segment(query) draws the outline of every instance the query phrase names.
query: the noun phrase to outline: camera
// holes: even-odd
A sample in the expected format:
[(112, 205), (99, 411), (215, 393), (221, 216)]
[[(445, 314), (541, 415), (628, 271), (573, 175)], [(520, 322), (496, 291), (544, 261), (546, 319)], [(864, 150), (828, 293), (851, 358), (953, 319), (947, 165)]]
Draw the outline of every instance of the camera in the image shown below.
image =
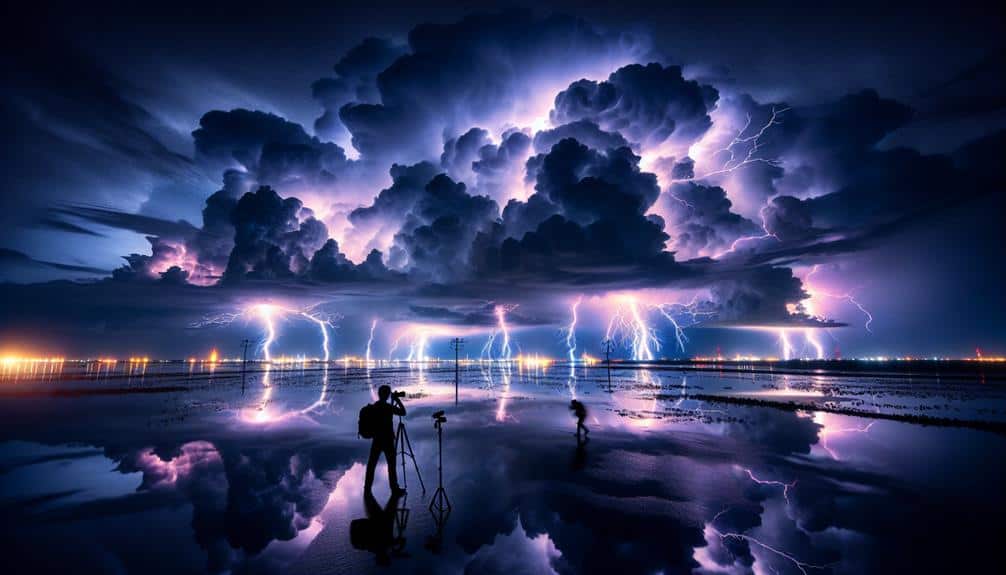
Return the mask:
[(401, 398), (405, 397), (406, 393), (407, 392), (401, 391), (393, 391), (392, 396), (396, 398)]
[(444, 411), (440, 410), (432, 414), (432, 418), (434, 419), (434, 425), (437, 426), (447, 421), (447, 419)]

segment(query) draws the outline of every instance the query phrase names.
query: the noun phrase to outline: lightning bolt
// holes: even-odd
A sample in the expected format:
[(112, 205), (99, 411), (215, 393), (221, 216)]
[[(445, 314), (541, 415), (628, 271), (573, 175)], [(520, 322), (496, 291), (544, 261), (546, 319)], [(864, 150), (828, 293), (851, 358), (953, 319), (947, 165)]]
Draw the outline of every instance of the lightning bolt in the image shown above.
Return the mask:
[(374, 337), (375, 329), (377, 324), (377, 320), (376, 318), (372, 320), (372, 324), (370, 329), (368, 341), (367, 342), (365, 355), (366, 363), (369, 366), (371, 363), (371, 350), (372, 344)]
[(839, 294), (833, 293), (810, 285), (810, 280), (819, 270), (819, 264), (815, 264), (804, 278), (805, 289), (810, 296), (806, 305), (809, 309), (813, 309), (814, 298), (819, 295), (834, 299), (845, 301), (857, 308), (866, 318), (864, 326), (867, 332), (872, 333), (871, 325), (874, 319), (872, 313), (856, 299), (851, 291)]
[(581, 295), (571, 304), (570, 309), (571, 320), (565, 331), (566, 336), (565, 341), (568, 352), (569, 359), (571, 364), (575, 364), (576, 339), (575, 332), (578, 319), (578, 308), (582, 302), (583, 296)]
[[(719, 537), (723, 542), (727, 539), (738, 539), (757, 546), (787, 561), (791, 564), (804, 575), (809, 575), (808, 570), (824, 570), (829, 569), (832, 565), (818, 565), (809, 563), (801, 560), (789, 553), (768, 544), (752, 536), (745, 533), (733, 532), (721, 532), (714, 525), (717, 520), (731, 508), (727, 508), (715, 515), (706, 525), (704, 531), (708, 542), (710, 534)], [(700, 559), (697, 555), (695, 559)]]
[(326, 365), (330, 359), (329, 341), (328, 324), (321, 319), (307, 312), (301, 312), (301, 315), (305, 318), (314, 323), (319, 327), (321, 333), (322, 341), (323, 358)]
[(757, 478), (749, 468), (742, 468), (742, 471), (754, 482), (760, 485), (774, 486), (782, 488), (782, 494), (788, 505), (790, 502), (789, 495), (789, 491), (796, 486), (797, 480), (788, 483), (775, 480), (765, 480)]
[(274, 319), (275, 307), (271, 304), (259, 304), (254, 307), (255, 313), (263, 323), (266, 331), (266, 335), (261, 347), (266, 361), (271, 363), (272, 360), (270, 350), (271, 346), (276, 338), (276, 332)]
[(500, 355), (501, 359), (508, 361), (511, 359), (512, 353), (510, 345), (510, 336), (508, 327), (506, 321), (507, 308), (501, 305), (497, 305), (495, 308), (495, 312), (498, 322), (498, 327), (503, 337), (502, 343), (500, 349)]
[(792, 345), (789, 339), (788, 334), (785, 328), (779, 330), (779, 338), (780, 346), (782, 351), (783, 359), (788, 360), (792, 358), (793, 354), (793, 350)]
[[(774, 105), (770, 117), (754, 134), (745, 137), (744, 135), (751, 126), (752, 118), (748, 113), (746, 123), (728, 145), (712, 153), (711, 158), (725, 157), (725, 161), (719, 168), (703, 174), (696, 179), (702, 179), (735, 171), (752, 164), (760, 163), (777, 166), (781, 163), (777, 159), (761, 157), (759, 153), (766, 143), (763, 139), (771, 127), (782, 124), (780, 116), (791, 109), (789, 107), (777, 108)], [(746, 153), (739, 155), (737, 150), (742, 147), (747, 147)]]
[(823, 346), (817, 337), (816, 329), (812, 328), (804, 328), (804, 334), (805, 340), (815, 349), (816, 355), (816, 359), (824, 359), (824, 353)]

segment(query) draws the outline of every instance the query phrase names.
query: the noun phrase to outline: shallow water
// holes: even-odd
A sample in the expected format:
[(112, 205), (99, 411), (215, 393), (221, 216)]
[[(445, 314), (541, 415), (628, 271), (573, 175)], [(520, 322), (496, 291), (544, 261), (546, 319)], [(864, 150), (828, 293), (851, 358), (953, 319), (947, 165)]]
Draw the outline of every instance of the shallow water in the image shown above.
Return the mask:
[[(170, 368), (124, 377), (86, 376), (15, 385), (16, 394), (0, 395), (0, 513), (4, 543), (17, 572), (254, 573), (289, 572), (655, 573), (704, 572), (747, 573), (985, 572), (1004, 531), (999, 522), (1006, 505), (1006, 434), (835, 413), (842, 410), (909, 418), (922, 414), (963, 421), (1004, 421), (1004, 386), (1000, 383), (885, 378), (624, 367), (613, 370), (610, 392), (605, 369), (559, 366), (544, 369), (464, 368), (456, 405), (453, 368), (275, 369), (241, 378), (238, 373), (180, 373)], [(370, 502), (370, 522), (357, 523), (357, 541), (351, 535), (352, 520), (368, 516), (362, 486), (368, 442), (356, 436), (357, 412), (382, 382), (407, 390), (407, 428), (426, 493), (410, 460), (406, 462), (407, 497), (385, 513)], [(443, 437), (443, 485), (453, 508), (447, 515), (427, 509), (437, 484), (437, 438), (430, 415), (441, 408), (448, 412)], [(588, 405), (590, 440), (578, 443), (568, 405), (572, 396)], [(389, 499), (382, 465), (374, 493), (379, 508)], [(750, 397), (767, 403), (751, 405), (731, 401)], [(375, 538), (391, 546), (375, 554)]]

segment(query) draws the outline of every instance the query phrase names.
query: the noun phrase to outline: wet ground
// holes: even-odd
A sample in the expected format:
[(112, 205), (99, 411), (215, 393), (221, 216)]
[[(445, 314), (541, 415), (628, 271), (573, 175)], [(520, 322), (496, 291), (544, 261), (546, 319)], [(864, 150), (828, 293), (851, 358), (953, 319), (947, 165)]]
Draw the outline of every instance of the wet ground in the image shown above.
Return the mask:
[[(1004, 532), (1006, 461), (1006, 383), (978, 378), (915, 377), (779, 370), (617, 366), (609, 389), (605, 367), (469, 367), (462, 369), (456, 404), (453, 367), (375, 369), (298, 366), (241, 374), (170, 366), (134, 373), (66, 373), (39, 382), (7, 381), (0, 396), (0, 525), (8, 572), (210, 573), (659, 573), (749, 573), (992, 572)], [(408, 496), (393, 501), (381, 465), (373, 499), (364, 499), (363, 478), (369, 442), (356, 436), (358, 410), (383, 382), (406, 391), (406, 427), (423, 485), (410, 458), (404, 462)], [(451, 512), (431, 512), (429, 506), (438, 484), (438, 444), (431, 414), (443, 409), (443, 485)], [(587, 404), (589, 440), (579, 442), (568, 406), (572, 396)]]

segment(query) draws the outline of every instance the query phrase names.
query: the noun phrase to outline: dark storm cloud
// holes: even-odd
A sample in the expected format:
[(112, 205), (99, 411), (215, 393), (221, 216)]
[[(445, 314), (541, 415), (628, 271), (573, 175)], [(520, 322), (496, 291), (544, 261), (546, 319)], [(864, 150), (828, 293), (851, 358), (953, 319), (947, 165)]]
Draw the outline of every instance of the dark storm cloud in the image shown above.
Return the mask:
[(572, 138), (592, 148), (603, 150), (630, 146), (629, 142), (618, 132), (608, 132), (601, 129), (595, 122), (588, 120), (578, 120), (555, 128), (541, 131), (535, 134), (533, 142), (535, 151), (540, 154), (548, 153), (555, 144), (566, 138)]
[(246, 277), (260, 279), (275, 279), (290, 278), (306, 269), (310, 258), (328, 239), (327, 228), (296, 198), (281, 198), (272, 188), (262, 187), (255, 192), (245, 193), (238, 202), (230, 216), (235, 229), (234, 243), (223, 279), (232, 281)]
[[(758, 186), (743, 187), (744, 193), (777, 194), (759, 210), (766, 230), (772, 237), (745, 244), (737, 251), (763, 253), (755, 260), (795, 261), (803, 254), (809, 257), (863, 250), (886, 238), (954, 206), (961, 205), (994, 190), (997, 183), (983, 174), (991, 174), (992, 157), (1002, 149), (1001, 137), (991, 136), (952, 156), (923, 154), (907, 148), (878, 149), (881, 139), (911, 119), (911, 110), (899, 103), (879, 97), (875, 92), (864, 91), (812, 109), (795, 109), (787, 113), (785, 137), (774, 139), (766, 148), (784, 158), (785, 169), (771, 166), (779, 172), (771, 178), (770, 189), (761, 193)], [(807, 198), (807, 190), (829, 190)], [(974, 161), (961, 161), (966, 156)]]
[[(536, 166), (536, 191), (526, 203), (510, 202), (502, 216), (507, 236), (498, 247), (491, 247), (481, 262), (488, 272), (534, 272), (553, 277), (574, 273), (587, 273), (605, 276), (604, 267), (614, 275), (642, 266), (652, 267), (656, 275), (679, 273), (670, 254), (662, 250), (667, 237), (659, 217), (645, 215), (660, 194), (655, 175), (638, 170), (639, 157), (626, 147), (600, 152), (569, 138), (554, 145), (549, 153), (536, 157), (532, 163)], [(628, 266), (623, 270), (617, 270), (617, 266)], [(509, 235), (529, 230), (522, 235)]]
[(712, 255), (728, 249), (733, 241), (740, 237), (759, 233), (761, 228), (749, 220), (731, 211), (732, 205), (725, 191), (721, 187), (703, 185), (693, 182), (678, 182), (672, 184), (662, 196), (662, 213), (669, 215), (668, 223), (674, 234), (672, 239), (674, 250), (684, 256), (693, 256), (703, 252)]
[(47, 261), (37, 260), (19, 251), (6, 248), (0, 248), (0, 275), (7, 281), (17, 278), (19, 270), (32, 267), (43, 267), (72, 272), (77, 272), (89, 275), (107, 275), (110, 271), (91, 267)]
[(718, 309), (718, 321), (726, 324), (743, 322), (771, 324), (791, 319), (787, 304), (798, 302), (807, 297), (798, 278), (794, 277), (790, 269), (777, 267), (758, 267), (731, 279), (718, 282), (710, 289)]
[(382, 253), (377, 250), (372, 250), (364, 261), (359, 264), (355, 264), (339, 251), (338, 243), (333, 239), (328, 239), (322, 247), (312, 255), (307, 275), (310, 279), (322, 282), (340, 282), (370, 280), (387, 280), (400, 279), (402, 275), (389, 269), (384, 265)]
[(447, 139), (444, 145), (444, 150), (440, 157), (441, 167), (453, 178), (457, 180), (470, 180), (473, 162), (478, 158), (479, 152), (484, 146), (491, 145), (489, 134), (486, 130), (479, 128), (473, 128), (456, 138)]
[(650, 146), (658, 145), (672, 137), (691, 141), (702, 135), (712, 124), (708, 113), (717, 101), (718, 93), (713, 87), (683, 78), (681, 68), (676, 66), (665, 67), (655, 62), (644, 66), (637, 64), (626, 66), (612, 73), (606, 81), (579, 80), (557, 95), (551, 117), (554, 124), (588, 120), (611, 132), (618, 132), (634, 143)]
[(503, 135), (500, 145), (487, 145), (480, 148), (478, 158), (471, 164), (476, 176), (476, 188), (479, 193), (496, 199), (511, 196), (512, 188), (519, 185), (523, 180), (525, 163), (531, 153), (531, 138), (525, 133), (514, 129)]
[(334, 66), (335, 76), (318, 80), (312, 86), (312, 95), (324, 109), (324, 113), (314, 123), (315, 133), (321, 137), (331, 140), (341, 141), (348, 134), (339, 118), (339, 109), (350, 102), (365, 103), (379, 103), (380, 99), (376, 81), (377, 75), (406, 52), (405, 47), (398, 45), (387, 39), (375, 38), (367, 38), (353, 48)]
[(490, 197), (469, 195), (463, 183), (452, 181), (447, 175), (441, 174), (433, 178), (425, 187), (402, 227), (395, 236), (395, 241), (388, 258), (396, 268), (402, 269), (421, 280), (442, 282), (465, 278), (469, 273), (468, 260), (472, 243), (478, 233), (486, 231), (495, 224), (499, 211), (497, 204)]
[(104, 237), (103, 234), (68, 221), (53, 217), (43, 217), (38, 220), (36, 225), (43, 228), (48, 228), (59, 231), (91, 236), (98, 237)]
[(50, 211), (56, 215), (72, 217), (111, 228), (127, 230), (142, 234), (174, 239), (189, 238), (198, 232), (197, 228), (185, 221), (170, 222), (160, 218), (138, 214), (127, 213), (111, 208), (88, 206), (70, 206), (65, 208), (54, 208)]
[(561, 16), (539, 19), (527, 12), (512, 11), (496, 14), (473, 15), (451, 24), (421, 24), (409, 33), (409, 53), (397, 59), (376, 77), (381, 101), (374, 103), (351, 103), (340, 108), (340, 118), (352, 135), (353, 146), (367, 159), (390, 158), (396, 161), (414, 161), (429, 158), (441, 145), (443, 133), (460, 133), (475, 125), (497, 124), (509, 120), (499, 114), (525, 108), (536, 81), (544, 80), (559, 69), (558, 63), (563, 63), (563, 74), (575, 74), (626, 50), (620, 38), (603, 34), (579, 19)]
[(300, 125), (275, 115), (256, 111), (238, 109), (229, 111), (211, 111), (200, 119), (200, 127), (193, 132), (197, 159), (226, 167), (238, 165), (256, 176), (259, 183), (280, 186), (301, 183), (330, 184), (346, 166), (347, 159), (342, 148), (335, 144), (321, 141), (316, 137), (308, 135)]

